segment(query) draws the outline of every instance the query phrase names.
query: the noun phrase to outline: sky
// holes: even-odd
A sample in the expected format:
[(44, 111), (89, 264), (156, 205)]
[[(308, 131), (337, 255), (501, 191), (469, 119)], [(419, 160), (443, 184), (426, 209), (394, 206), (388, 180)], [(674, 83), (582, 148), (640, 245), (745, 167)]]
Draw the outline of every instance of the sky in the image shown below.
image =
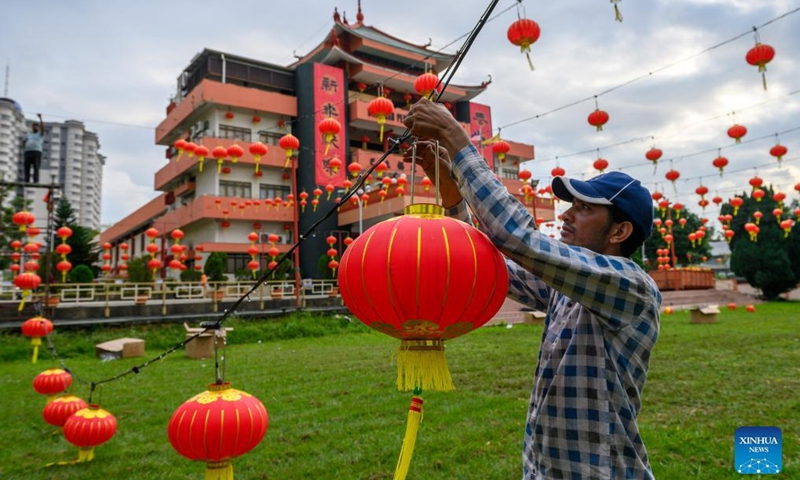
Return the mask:
[[(454, 78), (455, 84), (477, 84), (491, 77), (491, 86), (474, 101), (491, 105), (493, 125), (502, 128), (503, 138), (535, 145), (536, 159), (523, 165), (543, 182), (549, 181), (551, 170), (559, 164), (571, 176), (587, 178), (595, 174), (591, 163), (599, 156), (609, 160), (609, 169), (621, 169), (700, 215), (695, 189), (701, 184), (726, 199), (749, 188), (748, 179), (757, 175), (795, 199), (794, 185), (800, 181), (800, 11), (778, 18), (800, 7), (800, 2), (784, 0), (621, 0), (618, 4), (624, 21), (615, 22), (613, 6), (608, 0), (521, 1), (519, 12), (516, 0), (501, 0), (495, 10), (496, 17), (484, 27)], [(165, 164), (164, 147), (155, 145), (155, 128), (165, 117), (165, 108), (175, 92), (177, 78), (195, 55), (207, 48), (281, 65), (290, 65), (294, 53), (305, 54), (326, 37), (333, 24), (332, 14), (335, 6), (354, 23), (357, 0), (231, 1), (112, 2), (87, 0), (67, 2), (4, 2), (0, 10), (0, 65), (10, 65), (8, 96), (21, 104), (28, 119), (40, 112), (46, 121), (80, 120), (100, 137), (100, 152), (107, 157), (103, 178), (102, 224), (109, 227), (158, 194), (153, 189), (154, 174)], [(438, 50), (472, 29), (489, 2), (482, 0), (394, 2), (363, 0), (365, 23), (408, 41)], [(530, 52), (536, 70), (531, 71), (523, 54), (507, 40), (506, 31), (518, 14), (538, 22), (542, 33)], [(759, 71), (745, 61), (745, 54), (755, 44), (754, 25), (763, 43), (773, 46), (777, 54), (766, 70), (768, 90), (764, 91)], [(586, 119), (595, 108), (594, 98), (611, 119), (600, 133)], [(781, 131), (780, 142), (789, 149), (780, 167), (769, 151)], [(749, 130), (738, 146), (726, 133), (735, 120)], [(656, 170), (643, 154), (654, 145), (664, 152)], [(730, 162), (723, 176), (711, 165), (719, 150)], [(681, 174), (673, 186), (663, 177), (671, 167)], [(453, 54), (461, 44), (460, 40), (444, 50)], [(713, 207), (705, 216), (717, 217)]]

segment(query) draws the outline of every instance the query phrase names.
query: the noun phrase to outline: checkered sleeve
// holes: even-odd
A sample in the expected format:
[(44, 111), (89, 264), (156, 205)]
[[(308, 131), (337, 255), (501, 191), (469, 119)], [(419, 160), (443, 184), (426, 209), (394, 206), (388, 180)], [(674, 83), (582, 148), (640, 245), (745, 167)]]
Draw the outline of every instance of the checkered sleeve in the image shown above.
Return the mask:
[(518, 200), (512, 196), (496, 177), (474, 146), (468, 144), (453, 159), (453, 173), (463, 197), (479, 221), (482, 229), (508, 258), (557, 291), (579, 303), (596, 315), (606, 328), (617, 330), (648, 308), (657, 308), (653, 301), (660, 304), (660, 294), (649, 276), (629, 259), (599, 254), (584, 248), (568, 245), (536, 231), (534, 218)]
[[(547, 312), (551, 290), (546, 283), (527, 270), (510, 259), (506, 258), (505, 260), (509, 276), (509, 296), (516, 301), (541, 311)], [(456, 205), (446, 210), (447, 215), (472, 225), (472, 219), (470, 214), (466, 202), (462, 201)]]

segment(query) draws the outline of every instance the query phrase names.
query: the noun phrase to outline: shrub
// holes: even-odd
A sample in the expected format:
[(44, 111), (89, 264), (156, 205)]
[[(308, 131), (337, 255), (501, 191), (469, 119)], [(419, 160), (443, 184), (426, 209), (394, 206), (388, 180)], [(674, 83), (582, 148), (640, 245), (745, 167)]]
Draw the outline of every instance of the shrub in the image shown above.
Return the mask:
[(92, 283), (94, 280), (94, 274), (91, 269), (91, 268), (85, 265), (79, 265), (72, 269), (68, 275), (68, 283)]
[(147, 257), (140, 257), (132, 260), (128, 263), (128, 281), (134, 283), (144, 283), (153, 281), (153, 275), (147, 265)]
[(192, 269), (186, 269), (180, 273), (180, 280), (186, 282), (199, 282), (203, 273), (199, 271)]
[(207, 259), (204, 266), (204, 272), (207, 276), (208, 282), (219, 282), (224, 281), (227, 279), (225, 274), (227, 269), (227, 254), (223, 252), (212, 252)]

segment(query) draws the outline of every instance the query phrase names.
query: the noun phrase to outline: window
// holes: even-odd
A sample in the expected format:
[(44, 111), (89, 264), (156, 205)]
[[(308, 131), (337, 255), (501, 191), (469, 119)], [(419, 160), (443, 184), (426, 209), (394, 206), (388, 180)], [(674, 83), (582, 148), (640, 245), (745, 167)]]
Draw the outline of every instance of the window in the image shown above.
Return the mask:
[(264, 184), (259, 184), (259, 198), (263, 199), (276, 197), (285, 198), (291, 191), (289, 186), (280, 185)]
[(247, 265), (251, 259), (249, 255), (244, 254), (232, 253), (227, 254), (227, 272), (237, 273), (237, 271), (244, 270), (247, 268)]
[(74, 133), (74, 138), (77, 139), (81, 139), (81, 135), (76, 133), (75, 135)]
[(251, 136), (252, 134), (250, 129), (225, 125), (220, 125), (220, 133), (219, 137), (222, 138), (232, 140), (239, 140), (249, 142), (251, 141)]
[(274, 132), (263, 131), (259, 131), (258, 133), (260, 141), (265, 144), (270, 145), (278, 145), (280, 138), (283, 137), (283, 134)]
[(252, 197), (251, 188), (251, 184), (247, 182), (237, 182), (220, 180), (220, 195), (228, 197), (237, 197), (250, 198)]
[(519, 175), (517, 169), (501, 168), (501, 178), (506, 179), (518, 179)]

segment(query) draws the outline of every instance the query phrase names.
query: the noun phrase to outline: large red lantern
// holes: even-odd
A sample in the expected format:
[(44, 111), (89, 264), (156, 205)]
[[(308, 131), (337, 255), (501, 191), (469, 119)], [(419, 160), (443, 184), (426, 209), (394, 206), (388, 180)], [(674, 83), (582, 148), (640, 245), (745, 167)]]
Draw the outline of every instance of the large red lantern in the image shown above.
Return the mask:
[(207, 462), (205, 480), (232, 480), (234, 475), (231, 460), (248, 452), (258, 445), (265, 435), (268, 424), (268, 414), (262, 403), (250, 394), (232, 388), (230, 383), (208, 385), (210, 389), (195, 396), (181, 405), (170, 418), (167, 430), (169, 440), (175, 450), (187, 459)]
[(228, 156), (231, 157), (231, 163), (237, 163), (239, 158), (241, 158), (244, 154), (244, 149), (237, 144), (232, 144), (234, 145), (229, 146), (226, 151)]
[(386, 118), (392, 115), (394, 111), (394, 104), (388, 99), (384, 97), (377, 97), (368, 104), (368, 114), (377, 118), (377, 122), (380, 128), (379, 139), (382, 143), (383, 140), (384, 126)]
[(565, 171), (562, 167), (558, 166), (551, 170), (551, 176), (555, 177), (560, 176), (564, 176), (566, 172)]
[(745, 136), (747, 132), (747, 128), (739, 124), (735, 124), (728, 129), (727, 133), (729, 137), (735, 139), (735, 143), (741, 143), (741, 138)]
[(46, 405), (42, 413), (44, 420), (49, 424), (60, 428), (64, 426), (68, 418), (78, 411), (87, 408), (86, 402), (82, 399), (73, 395), (65, 395), (60, 397), (55, 398)]
[(212, 154), (217, 162), (217, 174), (221, 173), (222, 167), (226, 158), (228, 154), (226, 147), (218, 146), (213, 149)]
[(508, 40), (513, 44), (519, 47), (521, 52), (525, 53), (531, 70), (535, 69), (530, 57), (530, 46), (537, 41), (540, 35), (540, 27), (535, 21), (525, 18), (520, 18), (511, 25), (507, 32)]
[(341, 125), (336, 119), (329, 117), (322, 120), (318, 125), (318, 129), (323, 136), (323, 140), (325, 144), (325, 148), (324, 155), (327, 155), (329, 148), (335, 137), (341, 131)]
[(87, 407), (76, 412), (66, 420), (63, 428), (65, 440), (79, 448), (78, 463), (94, 460), (94, 448), (110, 440), (118, 428), (116, 419), (112, 414), (93, 403)]
[(758, 66), (758, 70), (762, 75), (762, 82), (764, 90), (766, 90), (767, 86), (765, 74), (766, 70), (766, 64), (770, 62), (774, 57), (775, 53), (774, 48), (766, 44), (762, 44), (757, 41), (754, 47), (749, 50), (746, 55), (746, 61), (753, 66)]
[(34, 390), (38, 393), (46, 396), (48, 403), (52, 402), (58, 394), (62, 393), (71, 385), (72, 379), (70, 373), (62, 369), (56, 368), (49, 368), (35, 377), (33, 383)]
[(402, 391), (418, 387), (423, 389), (450, 390), (454, 389), (444, 354), (444, 341), (465, 334), (490, 320), (503, 303), (508, 287), (508, 275), (503, 256), (483, 233), (459, 221), (443, 216), (444, 210), (441, 206), (416, 204), (406, 207), (404, 215), (377, 224), (358, 237), (345, 251), (340, 263), (339, 282), (343, 300), (360, 321), (383, 333), (401, 340), (398, 361), (397, 387)]
[(603, 125), (607, 123), (610, 117), (608, 113), (598, 108), (588, 116), (588, 123), (596, 128), (598, 132), (603, 130)]
[(414, 88), (421, 96), (425, 97), (429, 97), (432, 92), (436, 89), (438, 91), (437, 86), (439, 83), (439, 78), (435, 73), (427, 72), (420, 75), (415, 79), (414, 84)]
[(290, 133), (288, 133), (281, 137), (279, 141), (279, 147), (285, 151), (286, 157), (286, 162), (284, 168), (288, 168), (291, 160), (295, 152), (299, 149), (300, 145), (299, 139)]
[(14, 285), (22, 290), (21, 300), (17, 311), (22, 311), (26, 300), (41, 283), (41, 278), (33, 272), (25, 272), (18, 275), (14, 278)]

